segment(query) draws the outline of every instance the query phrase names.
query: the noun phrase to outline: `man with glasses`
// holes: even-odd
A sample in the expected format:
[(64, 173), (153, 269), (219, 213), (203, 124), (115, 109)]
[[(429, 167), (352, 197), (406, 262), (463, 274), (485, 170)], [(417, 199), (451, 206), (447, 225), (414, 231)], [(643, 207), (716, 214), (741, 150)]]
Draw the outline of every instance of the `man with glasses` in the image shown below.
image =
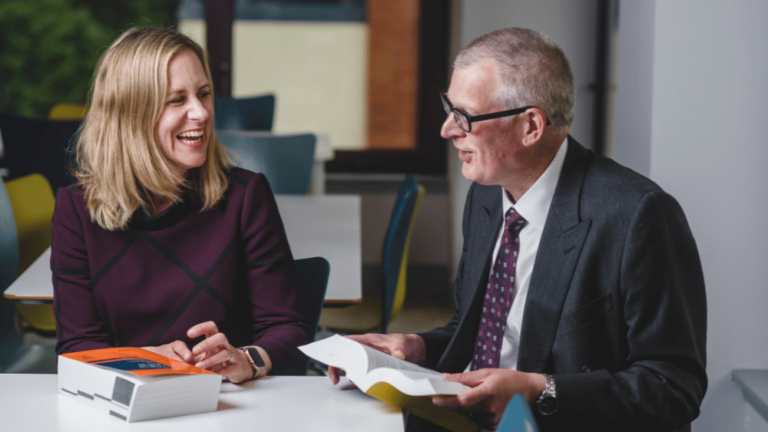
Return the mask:
[[(458, 149), (464, 176), (473, 182), (466, 200), (463, 223), (464, 247), (455, 282), (457, 314), (446, 326), (421, 334), (352, 336), (356, 340), (396, 356), (446, 373), (445, 378), (471, 387), (457, 397), (433, 397), (434, 404), (464, 412), (485, 429), (495, 429), (510, 398), (519, 393), (527, 397), (542, 430), (623, 430), (684, 431), (697, 416), (706, 388), (706, 304), (703, 277), (696, 246), (681, 207), (654, 182), (582, 147), (568, 134), (576, 95), (570, 66), (561, 49), (547, 37), (531, 30), (514, 28), (496, 31), (475, 40), (458, 54), (449, 90), (440, 95), (448, 116), (440, 133)], [(410, 415), (409, 430), (440, 430), (437, 426)], [(337, 370), (330, 370), (331, 379), (337, 381)]]

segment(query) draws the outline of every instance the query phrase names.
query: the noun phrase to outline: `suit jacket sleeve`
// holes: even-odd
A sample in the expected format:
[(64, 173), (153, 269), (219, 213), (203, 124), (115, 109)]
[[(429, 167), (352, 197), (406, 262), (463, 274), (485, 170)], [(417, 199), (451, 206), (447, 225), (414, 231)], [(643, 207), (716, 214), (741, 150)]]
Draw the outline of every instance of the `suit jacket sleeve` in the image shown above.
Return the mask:
[[(449, 343), (456, 333), (462, 313), (459, 311), (445, 326), (434, 329), (428, 332), (417, 334), (424, 339), (427, 350), (427, 358), (425, 366), (434, 369), (436, 368), (438, 363), (443, 356)], [(454, 283), (454, 304), (458, 305), (460, 309), (465, 309), (469, 307), (469, 299), (471, 287), (466, 288), (463, 286), (465, 262), (467, 253), (466, 240), (463, 244), (462, 253), (458, 267)], [(473, 194), (476, 184), (472, 183), (467, 196), (463, 214), (462, 231), (463, 238), (467, 240), (469, 227), (472, 214), (472, 202)]]
[(621, 352), (619, 367), (612, 371), (610, 367), (571, 373), (555, 373), (558, 403), (556, 419), (539, 418), (543, 427), (552, 422), (575, 428), (590, 427), (595, 430), (671, 430), (684, 427), (697, 417), (707, 385), (706, 366), (706, 303), (703, 277), (696, 245), (682, 210), (674, 198), (659, 189), (646, 194), (639, 202), (630, 223), (622, 253), (617, 291), (614, 295), (620, 297), (619, 316), (624, 324), (619, 326), (617, 339), (620, 343), (608, 340), (601, 341), (589, 336), (589, 328), (580, 332), (587, 337), (581, 338), (578, 331), (564, 337), (571, 346), (573, 356), (587, 355), (586, 350), (601, 350), (600, 345), (626, 345), (613, 348), (615, 352)]

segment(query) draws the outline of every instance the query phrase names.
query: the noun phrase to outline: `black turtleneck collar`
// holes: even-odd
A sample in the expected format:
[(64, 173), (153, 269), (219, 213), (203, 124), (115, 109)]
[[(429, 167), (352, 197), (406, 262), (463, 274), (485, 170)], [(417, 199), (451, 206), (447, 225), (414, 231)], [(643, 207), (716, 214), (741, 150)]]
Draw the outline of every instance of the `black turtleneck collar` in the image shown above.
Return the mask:
[(197, 210), (199, 206), (194, 204), (194, 200), (189, 192), (185, 192), (182, 197), (168, 208), (158, 214), (154, 215), (147, 209), (142, 207), (137, 210), (132, 217), (129, 223), (129, 228), (147, 231), (154, 231), (164, 229), (172, 226), (179, 222), (189, 214)]

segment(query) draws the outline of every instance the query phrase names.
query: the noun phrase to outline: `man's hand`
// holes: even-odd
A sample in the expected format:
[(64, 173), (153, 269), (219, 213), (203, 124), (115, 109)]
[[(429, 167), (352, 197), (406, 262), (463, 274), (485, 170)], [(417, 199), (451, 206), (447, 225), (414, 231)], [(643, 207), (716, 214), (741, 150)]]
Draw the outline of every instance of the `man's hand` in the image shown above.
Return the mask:
[[(193, 347), (192, 353), (195, 366), (204, 369), (221, 374), (234, 383), (239, 383), (251, 379), (254, 372), (245, 354), (230, 344), (226, 336), (219, 332), (214, 322), (210, 321), (191, 327), (187, 333), (190, 338), (194, 338), (205, 335), (206, 339)], [(259, 347), (256, 347), (266, 364), (267, 374), (271, 368), (271, 361), (265, 351)]]
[(186, 363), (192, 363), (193, 359), (192, 353), (184, 342), (178, 340), (167, 344), (155, 347), (151, 346), (142, 347), (143, 349), (174, 359), (182, 361)]
[[(426, 361), (426, 346), (423, 339), (419, 336), (414, 334), (376, 334), (371, 333), (363, 335), (353, 335), (345, 336), (364, 345), (368, 346), (397, 358), (421, 365)], [(328, 375), (334, 385), (339, 382), (339, 369), (334, 367), (329, 367)]]
[(535, 401), (545, 389), (545, 380), (544, 375), (503, 369), (481, 369), (476, 371), (457, 374), (444, 374), (443, 378), (447, 381), (457, 382), (472, 387), (456, 396), (435, 396), (431, 399), (435, 405), (456, 410), (468, 414), (478, 424), (486, 429), (495, 430), (508, 403), (515, 394), (521, 394), (527, 398), (529, 402)]

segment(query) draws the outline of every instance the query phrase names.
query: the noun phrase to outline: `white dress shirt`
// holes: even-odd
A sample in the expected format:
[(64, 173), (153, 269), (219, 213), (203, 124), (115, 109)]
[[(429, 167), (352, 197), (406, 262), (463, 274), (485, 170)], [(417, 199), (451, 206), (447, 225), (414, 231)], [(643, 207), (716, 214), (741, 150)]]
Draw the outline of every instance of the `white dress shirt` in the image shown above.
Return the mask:
[[(508, 317), (500, 355), (500, 368), (516, 370), (519, 351), (519, 343), (526, 299), (536, 256), (544, 227), (552, 200), (562, 168), (567, 150), (567, 137), (561, 145), (557, 153), (545, 171), (514, 205), (505, 190), (501, 191), (503, 200), (502, 217), (512, 205), (527, 222), (519, 234), (520, 244), (516, 267), (515, 285), (517, 290)], [(495, 262), (501, 244), (504, 228), (503, 223), (498, 234), (491, 262)], [(470, 363), (464, 371), (469, 371)]]

